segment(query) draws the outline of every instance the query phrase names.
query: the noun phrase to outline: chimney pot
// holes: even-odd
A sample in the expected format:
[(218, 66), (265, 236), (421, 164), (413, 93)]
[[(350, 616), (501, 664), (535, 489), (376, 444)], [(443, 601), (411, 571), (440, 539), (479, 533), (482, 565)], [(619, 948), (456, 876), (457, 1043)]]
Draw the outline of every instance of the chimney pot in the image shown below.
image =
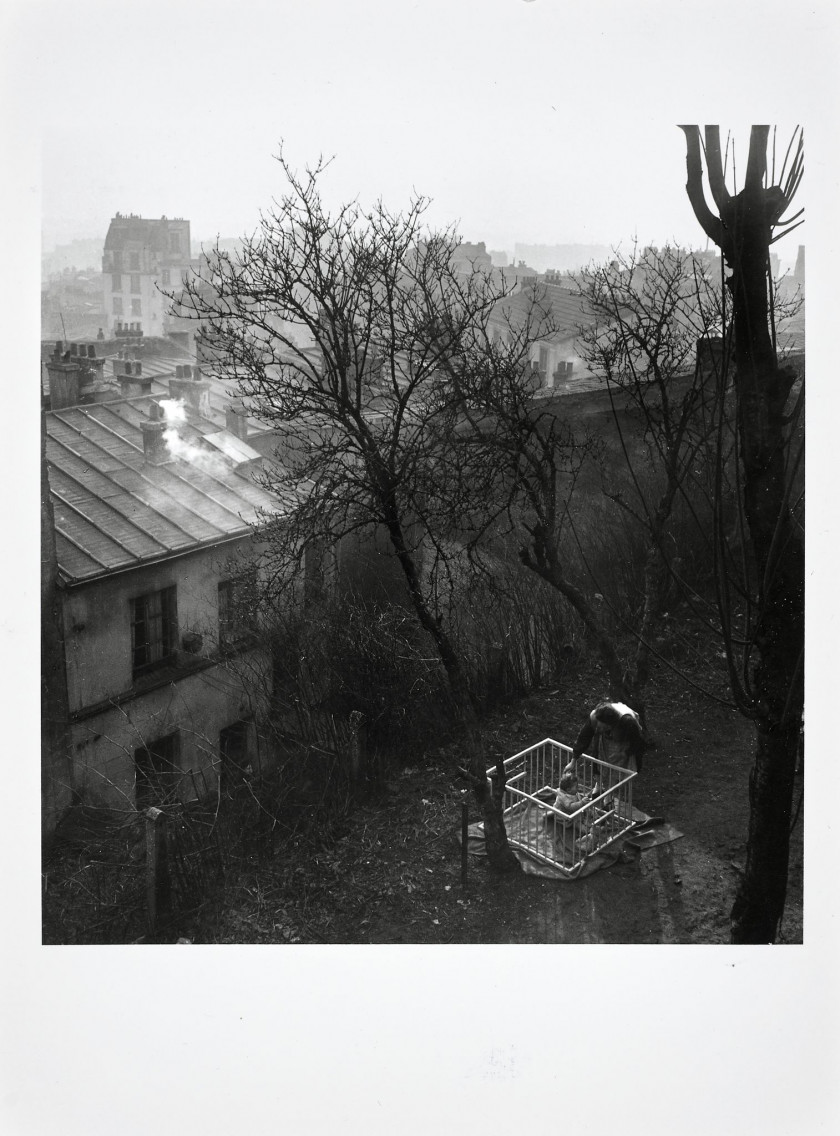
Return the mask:
[(166, 423), (161, 418), (142, 422), (142, 429), (144, 456), (147, 463), (154, 465), (162, 465), (172, 460), (164, 435), (167, 428)]

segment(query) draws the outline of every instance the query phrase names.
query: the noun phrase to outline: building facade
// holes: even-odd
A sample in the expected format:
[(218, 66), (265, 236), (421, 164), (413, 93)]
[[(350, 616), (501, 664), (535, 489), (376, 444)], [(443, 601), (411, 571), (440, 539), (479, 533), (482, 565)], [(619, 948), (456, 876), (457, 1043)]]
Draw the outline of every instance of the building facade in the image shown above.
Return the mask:
[(106, 322), (105, 333), (110, 336), (120, 327), (129, 326), (147, 335), (161, 336), (176, 328), (177, 320), (168, 312), (171, 304), (164, 292), (178, 291), (194, 265), (191, 255), (190, 221), (180, 218), (145, 219), (135, 215), (117, 214), (110, 223), (105, 242), (102, 261), (103, 283), (103, 302)]
[(42, 757), (45, 828), (48, 832), (69, 804), (79, 802), (130, 810), (175, 799), (189, 800), (259, 767), (269, 759), (259, 724), (271, 689), (270, 658), (253, 630), (256, 596), (255, 533), (261, 516), (278, 511), (278, 501), (256, 485), (253, 474), (262, 459), (247, 443), (247, 420), (220, 408), (218, 395), (192, 365), (180, 364), (172, 377), (145, 381), (141, 394), (131, 385), (143, 376), (117, 374), (108, 399), (107, 380), (99, 379), (98, 399), (82, 402), (87, 386), (71, 373), (78, 360), (52, 360), (53, 407), (44, 413), (44, 465), (42, 587), (44, 674), (44, 753)]

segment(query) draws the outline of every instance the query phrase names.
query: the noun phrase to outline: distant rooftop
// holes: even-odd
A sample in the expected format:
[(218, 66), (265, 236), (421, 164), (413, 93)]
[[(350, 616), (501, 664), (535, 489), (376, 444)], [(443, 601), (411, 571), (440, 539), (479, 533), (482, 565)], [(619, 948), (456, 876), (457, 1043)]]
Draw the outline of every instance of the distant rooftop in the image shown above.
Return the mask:
[(189, 221), (182, 218), (170, 218), (164, 217), (153, 219), (143, 218), (135, 214), (124, 215), (118, 213), (110, 222), (104, 245), (105, 251), (122, 249), (130, 242), (138, 242), (165, 255), (169, 250), (169, 232), (173, 229), (180, 230), (189, 229)]
[(543, 311), (554, 330), (546, 339), (557, 340), (576, 337), (579, 326), (595, 322), (594, 313), (573, 289), (540, 282), (533, 286), (527, 287), (497, 304), (494, 313), (501, 320), (509, 318), (512, 326), (516, 327), (534, 316), (535, 303), (538, 311)]

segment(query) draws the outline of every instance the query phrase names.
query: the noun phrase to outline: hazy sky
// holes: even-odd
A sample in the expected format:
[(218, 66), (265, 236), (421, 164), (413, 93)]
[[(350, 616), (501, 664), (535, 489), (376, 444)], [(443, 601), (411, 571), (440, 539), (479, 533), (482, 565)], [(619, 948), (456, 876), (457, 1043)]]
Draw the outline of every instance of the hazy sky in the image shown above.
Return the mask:
[[(780, 135), (821, 106), (838, 51), (831, 3), (813, 3), (795, 25), (790, 4), (679, 0), (306, 0), (156, 1), (130, 6), (87, 0), (70, 3), (13, 2), (7, 24), (5, 76), (42, 146), (41, 211), (45, 248), (73, 237), (102, 237), (116, 211), (190, 217), (194, 237), (235, 236), (255, 225), (259, 210), (281, 186), (273, 156), (281, 139), (293, 164), (303, 166), (323, 153), (336, 156), (326, 189), (335, 202), (359, 194), (364, 202), (381, 194), (392, 207), (405, 204), (413, 188), (433, 198), (433, 222), (459, 221), (463, 238), (510, 250), (519, 242), (653, 242), (705, 243), (684, 196), (684, 148), (676, 121), (710, 121), (737, 128), (743, 161), (750, 118), (779, 123)], [(808, 231), (803, 227), (780, 251), (791, 258)]]

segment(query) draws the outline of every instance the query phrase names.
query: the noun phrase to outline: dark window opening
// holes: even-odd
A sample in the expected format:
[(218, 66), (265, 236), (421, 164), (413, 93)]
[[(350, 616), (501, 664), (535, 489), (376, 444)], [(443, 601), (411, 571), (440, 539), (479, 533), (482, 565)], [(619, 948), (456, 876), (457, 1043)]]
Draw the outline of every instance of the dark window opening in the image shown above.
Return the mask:
[(122, 278), (120, 274), (114, 273), (112, 276), (112, 291), (116, 292), (121, 291), (122, 287)]
[(256, 628), (256, 614), (257, 592), (256, 571), (249, 570), (234, 578), (220, 582), (218, 586), (219, 644), (221, 648), (229, 648), (252, 635)]
[(244, 781), (251, 773), (248, 751), (248, 722), (240, 720), (220, 730), (219, 737), (220, 770), (219, 777), (221, 791), (226, 792)]
[(132, 668), (135, 675), (140, 674), (164, 664), (175, 656), (177, 641), (177, 621), (176, 590), (174, 586), (163, 590), (138, 597), (130, 601), (131, 607)]
[(180, 739), (177, 731), (157, 739), (148, 745), (134, 750), (135, 771), (135, 804), (138, 809), (143, 809), (153, 806), (159, 807), (175, 800), (181, 773), (180, 764)]

